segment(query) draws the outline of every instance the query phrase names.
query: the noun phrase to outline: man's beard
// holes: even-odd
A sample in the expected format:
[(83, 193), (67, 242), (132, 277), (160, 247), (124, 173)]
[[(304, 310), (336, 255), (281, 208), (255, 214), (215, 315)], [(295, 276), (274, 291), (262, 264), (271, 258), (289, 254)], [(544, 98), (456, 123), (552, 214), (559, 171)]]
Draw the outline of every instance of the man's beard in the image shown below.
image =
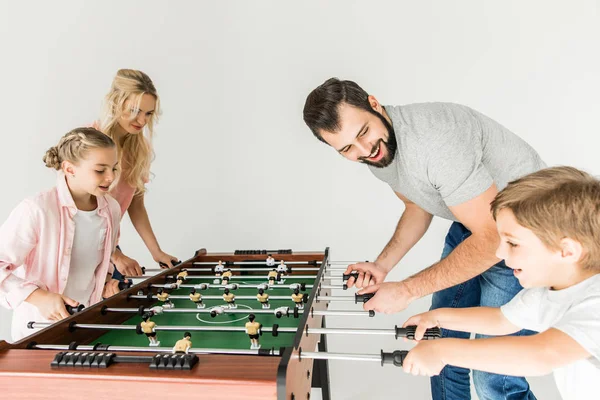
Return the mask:
[[(386, 128), (388, 132), (388, 138), (386, 142), (384, 139), (379, 139), (372, 148), (371, 153), (372, 154), (378, 146), (385, 146), (387, 150), (387, 154), (380, 160), (376, 162), (369, 161), (368, 158), (359, 158), (359, 161), (365, 164), (378, 168), (384, 168), (390, 165), (392, 162), (394, 160), (397, 148), (397, 142), (394, 130), (392, 125), (386, 120), (384, 116), (376, 112), (374, 113), (379, 117)], [(384, 150), (380, 147), (380, 152)]]

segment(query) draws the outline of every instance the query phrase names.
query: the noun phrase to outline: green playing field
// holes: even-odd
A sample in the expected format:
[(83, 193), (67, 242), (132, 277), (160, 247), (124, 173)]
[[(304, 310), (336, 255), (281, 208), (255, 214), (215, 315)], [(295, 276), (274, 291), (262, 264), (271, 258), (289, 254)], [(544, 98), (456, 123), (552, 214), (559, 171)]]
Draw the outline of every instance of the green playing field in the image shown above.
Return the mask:
[[(262, 309), (261, 304), (256, 300), (257, 288), (239, 288), (231, 292), (238, 296), (253, 296), (254, 299), (236, 299), (237, 310), (249, 309), (249, 313), (237, 314), (228, 314), (227, 310), (222, 314), (213, 318), (207, 313), (164, 313), (154, 316), (150, 319), (155, 322), (157, 327), (168, 326), (243, 327), (247, 321), (251, 309)], [(295, 305), (291, 298), (292, 290), (288, 287), (292, 283), (300, 283), (313, 284), (306, 279), (299, 279), (288, 276), (283, 284), (277, 285), (267, 291), (270, 297), (277, 296), (287, 296), (290, 300), (269, 300), (271, 313), (265, 314), (256, 314), (256, 321), (261, 323), (265, 329), (277, 324), (281, 327), (292, 327), (297, 328), (300, 318), (296, 319), (291, 312), (289, 317), (284, 316), (277, 318), (273, 312), (277, 307), (288, 306), (292, 311)], [(250, 340), (246, 332), (191, 331), (193, 348), (250, 349)], [(93, 344), (99, 343), (120, 346), (148, 346), (149, 341), (145, 334), (137, 334), (135, 330), (114, 330), (99, 337)], [(293, 344), (295, 333), (280, 332), (277, 337), (273, 337), (271, 332), (263, 332), (259, 339), (262, 348), (276, 348), (289, 346)], [(179, 331), (157, 331), (157, 338), (160, 342), (160, 347), (171, 347), (182, 337), (185, 330)], [(183, 308), (196, 308), (195, 304), (190, 299), (172, 299), (176, 309)], [(226, 302), (221, 299), (203, 299), (206, 311), (215, 306), (225, 306)], [(222, 296), (224, 289), (210, 288), (199, 292), (204, 296)], [(236, 279), (231, 283), (257, 285), (266, 281), (251, 279), (246, 280)], [(137, 314), (123, 324), (134, 326), (142, 322), (142, 317)], [(182, 288), (171, 291), (169, 295), (179, 295), (188, 296), (191, 288)], [(185, 284), (199, 284), (208, 280), (192, 279)], [(137, 307), (136, 300), (132, 298), (130, 307)], [(160, 301), (154, 305), (162, 305)], [(309, 293), (308, 287), (304, 293)]]

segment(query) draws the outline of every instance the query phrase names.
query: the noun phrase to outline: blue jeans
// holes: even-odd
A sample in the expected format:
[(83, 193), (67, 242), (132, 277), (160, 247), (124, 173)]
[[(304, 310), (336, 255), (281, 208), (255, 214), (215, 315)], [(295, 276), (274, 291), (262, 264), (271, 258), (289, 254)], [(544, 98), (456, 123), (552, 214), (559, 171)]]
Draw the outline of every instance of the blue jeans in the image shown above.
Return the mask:
[[(501, 261), (481, 274), (465, 282), (433, 294), (431, 310), (445, 307), (460, 308), (480, 306), (499, 307), (507, 303), (522, 289), (512, 270)], [(473, 375), (474, 386), (480, 400), (535, 400), (536, 398), (530, 390), (528, 382), (522, 377), (500, 375), (474, 370)], [(432, 399), (437, 400), (470, 400), (470, 383), (469, 370), (448, 365), (441, 371), (440, 375), (431, 378)], [(460, 223), (454, 222), (450, 228), (446, 237), (442, 258), (447, 256), (463, 241), (471, 235), (470, 231)], [(468, 339), (471, 334), (443, 329), (442, 337), (448, 337)], [(523, 330), (512, 335), (516, 336), (533, 334), (534, 332)], [(478, 334), (476, 338), (482, 338), (487, 336)]]
[[(121, 282), (125, 280), (125, 276), (118, 271), (116, 267), (117, 266), (113, 264), (114, 268), (113, 275), (112, 273), (112, 278), (117, 280), (121, 281)], [(116, 248), (120, 250), (121, 250), (119, 246), (117, 244)]]

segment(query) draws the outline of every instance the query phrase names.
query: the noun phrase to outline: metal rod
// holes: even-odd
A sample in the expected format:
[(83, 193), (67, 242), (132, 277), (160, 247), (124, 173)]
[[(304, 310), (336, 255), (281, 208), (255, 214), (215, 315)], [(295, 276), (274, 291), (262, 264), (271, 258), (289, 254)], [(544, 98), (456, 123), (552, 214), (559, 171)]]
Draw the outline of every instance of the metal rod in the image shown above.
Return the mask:
[[(153, 329), (156, 331), (207, 331), (230, 332), (244, 332), (246, 331), (244, 327), (226, 327), (186, 326), (157, 326)], [(124, 325), (102, 324), (73, 324), (73, 328), (80, 329), (126, 330), (137, 330), (137, 325)], [(299, 328), (287, 327), (280, 327), (276, 330), (281, 333), (296, 333)], [(52, 323), (38, 322), (34, 322), (30, 324), (32, 329), (41, 328), (52, 325)], [(260, 329), (264, 332), (272, 332), (274, 328), (264, 327)]]
[(346, 261), (332, 260), (327, 263), (328, 266), (333, 265), (349, 265), (362, 262), (369, 262), (367, 261), (361, 260), (363, 261)]
[[(271, 271), (278, 266), (268, 267), (246, 268), (227, 268), (224, 264), (224, 269), (229, 270), (229, 269), (233, 272), (252, 272)], [(318, 271), (321, 269), (318, 267), (294, 267), (293, 270), (296, 271)], [(187, 270), (195, 272), (211, 272), (214, 270), (211, 268), (204, 268), (188, 267)], [(149, 272), (160, 272), (165, 271), (165, 269), (159, 268), (145, 268), (144, 271)], [(344, 271), (345, 269), (341, 270), (339, 271)]]
[[(261, 275), (234, 275), (229, 278), (232, 279), (240, 279), (247, 280), (260, 279), (268, 281), (268, 277)], [(283, 275), (281, 279), (311, 279), (313, 280), (318, 276), (314, 275)], [(223, 279), (223, 276), (209, 275), (188, 275), (186, 279)], [(125, 276), (126, 279), (145, 279), (156, 276), (154, 275), (142, 275), (138, 276)], [(176, 279), (174, 275), (168, 275), (164, 278)]]
[[(316, 310), (312, 311), (306, 311), (311, 313), (311, 315), (322, 316), (370, 316), (369, 311), (361, 311), (331, 310), (325, 311)], [(228, 309), (224, 309), (224, 313), (239, 314), (249, 313), (260, 314), (276, 313), (277, 308), (263, 309)], [(210, 313), (211, 309), (187, 308), (174, 308), (170, 309), (163, 309), (162, 313)], [(103, 312), (132, 313), (139, 313), (139, 308), (106, 308)], [(152, 308), (146, 308), (143, 312), (148, 312), (152, 310)], [(298, 310), (298, 314), (303, 314), (305, 310)]]
[(306, 329), (308, 334), (339, 334), (376, 335), (380, 335), (395, 336), (395, 329), (365, 329), (343, 328), (310, 328)]
[[(244, 265), (261, 264), (266, 266), (265, 258), (264, 260), (248, 261), (233, 261), (228, 263), (227, 261), (223, 262), (222, 266), (226, 267), (229, 265)], [(310, 265), (314, 263), (318, 264), (322, 264), (322, 261), (287, 261), (283, 260), (286, 265)], [(193, 265), (217, 265), (217, 262), (210, 262), (207, 261), (203, 262), (193, 262)], [(275, 265), (280, 264), (275, 259), (276, 263)]]
[(306, 358), (328, 360), (341, 360), (364, 361), (374, 361), (381, 362), (381, 355), (359, 354), (334, 353), (326, 352), (301, 352), (300, 356), (296, 355), (294, 357), (302, 359), (302, 358)]
[[(231, 290), (236, 290), (229, 285), (212, 284), (211, 283), (207, 289), (223, 289), (228, 288)], [(236, 284), (238, 289), (259, 289), (262, 284), (256, 285)], [(288, 285), (282, 284), (277, 285), (269, 285), (267, 289), (285, 289), (292, 290)], [(199, 285), (193, 285), (181, 284), (176, 288), (193, 288), (203, 290)], [(150, 287), (161, 288), (169, 288), (169, 284), (151, 284)], [(329, 287), (321, 287), (326, 289), (328, 288), (332, 289), (337, 288), (342, 289), (341, 285), (337, 286)], [(305, 288), (312, 289), (314, 285), (305, 285)], [(300, 290), (300, 286), (298, 283), (298, 287)]]
[[(274, 314), (276, 309), (238, 309), (224, 308), (223, 312), (227, 314), (251, 314), (249, 313), (258, 314)], [(179, 308), (163, 309), (160, 313), (186, 313), (209, 314), (212, 312), (211, 307), (203, 308)], [(140, 309), (132, 308), (108, 308), (103, 311), (108, 312), (136, 313), (138, 313)], [(152, 311), (152, 308), (148, 308), (143, 311), (148, 312)], [(298, 313), (303, 313), (300, 309)]]
[[(202, 296), (202, 300), (223, 300), (222, 296), (210, 295)], [(257, 300), (255, 296), (247, 296), (242, 295), (236, 296), (234, 300)], [(291, 295), (289, 296), (269, 296), (269, 300), (291, 300)], [(185, 299), (190, 300), (189, 295), (170, 295), (168, 299)], [(148, 299), (148, 295), (129, 295), (128, 298), (133, 299)], [(157, 295), (153, 295), (152, 298), (157, 299)], [(354, 301), (354, 298), (351, 299)]]
[[(395, 330), (391, 329), (364, 329), (342, 328), (306, 328), (304, 331), (308, 334), (347, 334), (370, 335), (395, 335)], [(155, 326), (154, 331), (193, 331), (246, 332), (245, 327), (222, 327), (190, 326)], [(85, 329), (103, 329), (126, 330), (136, 330), (137, 325), (122, 325), (100, 324), (74, 324), (74, 328)], [(277, 332), (294, 333), (303, 328), (288, 327), (278, 327)], [(33, 328), (42, 327), (52, 325), (49, 323), (36, 323), (33, 324)], [(262, 327), (262, 332), (272, 332), (274, 328)]]

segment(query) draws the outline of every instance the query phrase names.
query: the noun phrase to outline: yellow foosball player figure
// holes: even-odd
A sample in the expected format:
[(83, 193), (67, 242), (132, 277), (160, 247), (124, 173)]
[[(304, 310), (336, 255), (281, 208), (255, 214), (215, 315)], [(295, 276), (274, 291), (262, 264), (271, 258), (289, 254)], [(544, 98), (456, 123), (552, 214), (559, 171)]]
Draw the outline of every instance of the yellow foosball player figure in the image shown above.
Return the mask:
[(191, 336), (190, 332), (185, 332), (183, 338), (177, 341), (175, 345), (172, 350), (172, 354), (183, 353), (188, 354), (190, 348), (192, 347)]
[(231, 293), (229, 289), (225, 289), (224, 291), (223, 298), (227, 303), (229, 307), (233, 309), (237, 307), (235, 303), (235, 295), (232, 293)]
[(270, 253), (268, 256), (266, 260), (266, 265), (270, 267), (275, 265), (275, 260)]
[(258, 292), (257, 296), (256, 294), (257, 299), (261, 304), (263, 309), (268, 309), (270, 308), (269, 301), (269, 295), (264, 292), (264, 289), (259, 289)]
[(295, 288), (297, 289), (294, 289), (292, 296), (291, 294), (292, 299), (298, 308), (299, 309), (303, 309), (304, 305), (303, 304), (303, 299), (304, 295), (299, 293), (299, 289)]
[(204, 303), (203, 305), (201, 293), (197, 292), (195, 288), (192, 288), (189, 296), (190, 300), (194, 302), (198, 308), (202, 309), (205, 308), (205, 304)]
[(177, 274), (177, 278), (176, 278), (178, 285), (181, 285), (186, 279), (187, 281), (188, 271), (187, 269), (183, 269)]
[(224, 270), (224, 268), (223, 264), (221, 260), (219, 260), (217, 265), (215, 266), (214, 270), (216, 278), (213, 281), (214, 284), (219, 284), (220, 282), (220, 278)]
[(162, 302), (163, 302), (162, 307), (165, 308), (173, 308), (174, 306), (170, 299), (169, 298), (169, 294), (166, 292), (161, 288), (157, 290), (157, 299)]
[(273, 268), (268, 274), (268, 279), (269, 285), (274, 285), (276, 280), (278, 280), (279, 275), (275, 268)]
[(231, 270), (232, 269), (227, 269), (224, 273), (223, 271), (222, 277), (221, 284), (224, 285), (228, 284), (230, 279), (233, 274)]
[(143, 321), (140, 325), (142, 332), (148, 337), (149, 341), (149, 346), (155, 347), (160, 345), (160, 341), (157, 340), (155, 330), (156, 324), (149, 318), (153, 315), (149, 313), (145, 313), (142, 317)]
[(261, 331), (262, 325), (258, 322), (255, 321), (255, 315), (251, 313), (248, 317), (249, 322), (245, 323), (245, 329), (251, 341), (251, 345), (250, 349), (260, 349), (259, 336), (262, 332)]

